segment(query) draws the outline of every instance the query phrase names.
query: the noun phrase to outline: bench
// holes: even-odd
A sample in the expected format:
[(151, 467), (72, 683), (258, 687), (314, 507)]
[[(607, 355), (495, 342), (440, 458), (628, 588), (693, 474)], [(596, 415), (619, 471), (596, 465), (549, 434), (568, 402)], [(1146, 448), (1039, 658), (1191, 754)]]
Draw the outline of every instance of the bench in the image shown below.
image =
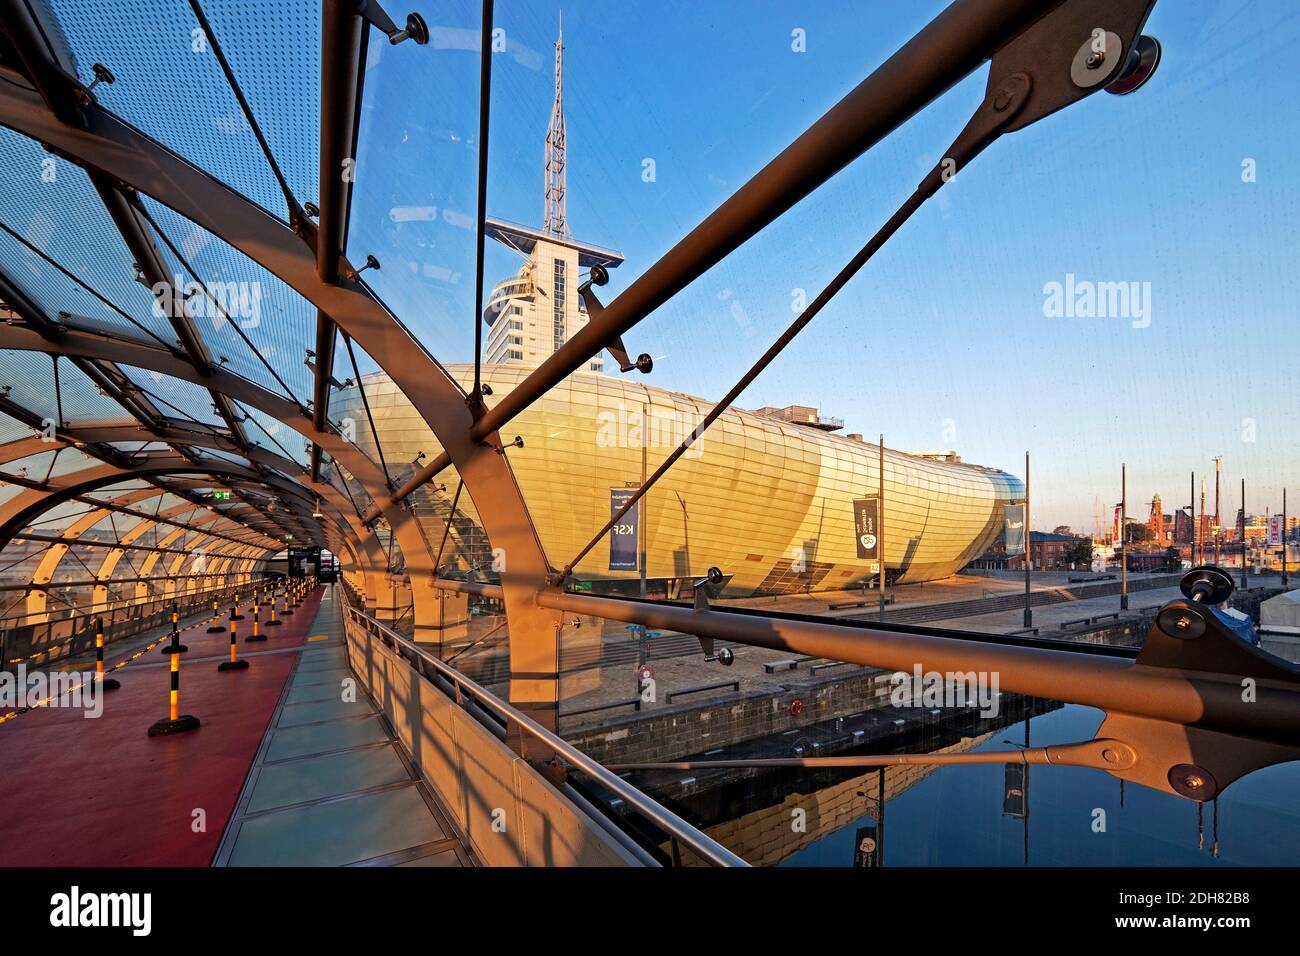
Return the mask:
[(843, 666), (848, 662), (842, 661), (834, 661), (813, 665), (810, 669), (810, 673), (814, 675), (823, 670)]
[(763, 666), (766, 673), (771, 674), (775, 673), (779, 670), (792, 670), (796, 669), (798, 665), (798, 661), (791, 659), (784, 659), (765, 663)]
[(631, 705), (634, 710), (640, 712), (642, 700), (639, 696), (633, 698), (571, 711), (562, 712), (557, 715), (563, 717), (573, 717)]
[(693, 687), (667, 693), (667, 702), (671, 704), (675, 697), (679, 697), (701, 692), (726, 688), (738, 692), (740, 687), (740, 682), (737, 680), (733, 681), (727, 681)]
[[(878, 598), (870, 598), (856, 601), (833, 603), (828, 604), (828, 610), (839, 610), (849, 608), (855, 608), (871, 606), (876, 606), (880, 603)], [(886, 596), (884, 603), (887, 605), (893, 604), (895, 600), (894, 596)]]

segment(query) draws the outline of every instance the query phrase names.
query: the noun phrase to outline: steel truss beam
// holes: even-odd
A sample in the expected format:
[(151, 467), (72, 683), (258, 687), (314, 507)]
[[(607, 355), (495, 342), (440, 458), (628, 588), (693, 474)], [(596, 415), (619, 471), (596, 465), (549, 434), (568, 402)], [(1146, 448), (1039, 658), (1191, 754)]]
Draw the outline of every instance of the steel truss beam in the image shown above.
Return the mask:
[[(0, 84), (0, 122), (42, 142), (59, 155), (159, 200), (237, 248), (304, 296), (366, 350), (420, 411), (464, 481), (491, 541), (507, 553), (501, 588), (511, 631), (512, 702), (552, 727), (558, 691), (558, 625), (571, 596), (546, 583), (552, 571), (500, 446), (496, 430), (590, 357), (808, 193), (999, 50), (1009, 46), (1061, 6), (1092, 21), (1100, 8), (1139, 22), (1151, 5), (1143, 0), (1102, 0), (1092, 5), (1073, 0), (958, 0), (628, 289), (527, 380), (483, 415), (410, 333), (371, 296), (350, 267), (341, 268), (337, 282), (323, 281), (316, 268), (319, 249), (252, 203), (92, 103), (83, 110), (84, 118), (53, 113), (37, 95), (17, 84)], [(327, 7), (326, 31), (353, 29), (357, 14), (343, 5)], [(396, 505), (393, 495), (374, 499), (386, 514)], [(322, 86), (332, 83), (331, 63), (322, 63)], [(413, 586), (429, 568), (411, 574)]]
[[(346, 503), (337, 488), (327, 481), (312, 482), (298, 464), (255, 444), (242, 451), (216, 433), (197, 429), (180, 432), (169, 422), (152, 428), (121, 423), (89, 423), (60, 433), (73, 440), (105, 442), (138, 439), (172, 441), (235, 452), (287, 474), (299, 473), (297, 480), (347, 518), (357, 553), (364, 556), (367, 599), (373, 603), (387, 568), (387, 560), (373, 530), (355, 516), (355, 506)], [(239, 403), (256, 410), (318, 444), (351, 474), (372, 497), (386, 493), (387, 483), (377, 465), (356, 446), (343, 439), (335, 429), (315, 433), (310, 417), (294, 402), (222, 368), (213, 368), (203, 381)], [(201, 385), (197, 371), (180, 356), (153, 343), (64, 326), (59, 346), (62, 354), (115, 363), (120, 362)], [(388, 522), (410, 567), (419, 568), (419, 553), (428, 551), (409, 508), (396, 504), (380, 515)], [(38, 330), (16, 325), (0, 327), (0, 349), (41, 350), (48, 348)], [(418, 595), (427, 596), (430, 602), (416, 612), (416, 630), (435, 625), (436, 595), (412, 573), (412, 584)], [(341, 554), (352, 549), (332, 549)]]

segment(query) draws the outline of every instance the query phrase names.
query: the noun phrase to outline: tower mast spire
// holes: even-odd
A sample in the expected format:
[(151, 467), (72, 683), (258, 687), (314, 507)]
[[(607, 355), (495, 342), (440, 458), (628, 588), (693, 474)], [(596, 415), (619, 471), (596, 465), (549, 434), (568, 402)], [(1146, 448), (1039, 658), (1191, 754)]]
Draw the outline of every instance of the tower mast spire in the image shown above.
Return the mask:
[(563, 42), (561, 13), (560, 31), (555, 47), (555, 96), (546, 139), (545, 164), (545, 210), (543, 230), (548, 235), (563, 238), (571, 237), (567, 222), (566, 197), (566, 137), (563, 104)]

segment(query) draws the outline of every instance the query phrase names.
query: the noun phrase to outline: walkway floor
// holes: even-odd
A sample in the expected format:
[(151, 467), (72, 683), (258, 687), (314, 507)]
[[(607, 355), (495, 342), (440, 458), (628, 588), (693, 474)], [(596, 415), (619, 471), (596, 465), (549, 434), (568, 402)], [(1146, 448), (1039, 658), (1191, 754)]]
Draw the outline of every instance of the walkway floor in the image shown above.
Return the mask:
[[(290, 865), (321, 866), (362, 865), (439, 866), (473, 865), (471, 856), (459, 842), (433, 794), (420, 779), (383, 718), (359, 687), (351, 685), (339, 608), (331, 587), (312, 626), (308, 649), (299, 654), (294, 671), (278, 703), (216, 860), (217, 865), (247, 866)], [(356, 702), (349, 702), (345, 694), (350, 685)]]
[(92, 720), (83, 708), (41, 706), (0, 724), (0, 865), (182, 865), (236, 864), (471, 863), (430, 794), (418, 782), (360, 687), (357, 704), (342, 704), (340, 683), (347, 675), (340, 620), (331, 586), (316, 591), (261, 644), (246, 643), (240, 631), (239, 655), (251, 663), (247, 670), (218, 672), (229, 646), (229, 633), (206, 634), (207, 618), (195, 622), (182, 634), (181, 711), (203, 721), (199, 730), (174, 736), (147, 737), (148, 726), (168, 714), (169, 660), (155, 648), (139, 652), (161, 635), (153, 633), (109, 646), (108, 664), (140, 655), (114, 673), (122, 688), (102, 696), (102, 713)]

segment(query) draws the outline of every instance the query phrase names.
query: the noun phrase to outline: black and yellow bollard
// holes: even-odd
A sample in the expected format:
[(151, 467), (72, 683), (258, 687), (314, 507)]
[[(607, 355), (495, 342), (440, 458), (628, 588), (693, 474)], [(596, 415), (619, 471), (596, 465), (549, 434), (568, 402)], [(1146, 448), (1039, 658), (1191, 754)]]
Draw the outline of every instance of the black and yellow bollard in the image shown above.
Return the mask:
[(282, 596), (282, 617), (291, 616), (294, 612), (290, 602), (290, 598), (292, 587), (291, 583), (286, 583), (284, 592)]
[(96, 680), (99, 684), (101, 690), (106, 691), (114, 690), (120, 688), (120, 682), (113, 678), (105, 676), (104, 657), (105, 635), (102, 618), (97, 618), (96, 625), (95, 645), (96, 651)]
[[(195, 730), (201, 725), (199, 719), (191, 715), (180, 715), (179, 708), (180, 669), (181, 654), (173, 651), (170, 663), (169, 717), (155, 722), (148, 730), (148, 736), (170, 735)], [(173, 630), (173, 639), (177, 637)]]
[(267, 639), (266, 635), (260, 633), (260, 607), (255, 596), (252, 608), (252, 631), (251, 635), (245, 638), (245, 642), (261, 642)]
[(276, 614), (276, 609), (275, 605), (276, 597), (275, 588), (272, 587), (270, 593), (269, 610), (270, 608), (270, 617), (267, 623), (267, 627), (281, 626), (282, 622), (277, 619)]
[(239, 613), (239, 595), (237, 591), (234, 596), (232, 615), (234, 620), (242, 620), (244, 619), (243, 615)]
[(229, 660), (223, 662), (218, 665), (218, 671), (244, 670), (249, 667), (248, 661), (237, 659), (237, 619), (232, 613), (229, 629), (230, 634), (229, 653)]
[(212, 624), (206, 629), (206, 633), (222, 633), (225, 629), (219, 617), (219, 605), (218, 601), (215, 597), (212, 602), (213, 610), (213, 615)]
[(188, 650), (187, 646), (180, 643), (178, 622), (179, 617), (177, 604), (173, 603), (171, 618), (171, 622), (170, 643), (163, 646), (159, 653), (166, 655), (175, 655), (184, 653)]

